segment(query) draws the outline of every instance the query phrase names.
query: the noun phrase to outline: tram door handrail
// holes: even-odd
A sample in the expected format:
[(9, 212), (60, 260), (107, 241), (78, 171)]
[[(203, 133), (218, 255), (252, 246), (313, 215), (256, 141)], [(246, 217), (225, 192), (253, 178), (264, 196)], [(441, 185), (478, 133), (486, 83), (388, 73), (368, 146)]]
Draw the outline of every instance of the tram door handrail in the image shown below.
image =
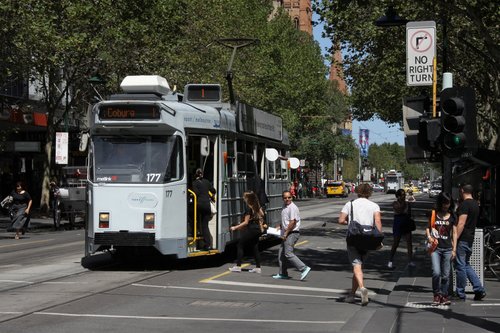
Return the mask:
[(188, 188), (188, 192), (193, 195), (194, 201), (194, 210), (193, 215), (194, 213), (193, 220), (194, 225), (193, 228), (193, 240), (187, 244), (190, 246), (196, 243), (197, 239), (197, 197), (195, 192), (189, 189)]

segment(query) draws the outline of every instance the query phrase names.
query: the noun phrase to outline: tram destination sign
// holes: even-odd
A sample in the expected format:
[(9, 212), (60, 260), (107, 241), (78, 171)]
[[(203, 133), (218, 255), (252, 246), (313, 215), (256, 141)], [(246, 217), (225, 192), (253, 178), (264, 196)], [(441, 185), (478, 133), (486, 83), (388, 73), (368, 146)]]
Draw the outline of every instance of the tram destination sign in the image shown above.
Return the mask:
[(99, 111), (99, 118), (102, 120), (151, 120), (160, 119), (160, 110), (158, 106), (153, 104), (148, 105), (140, 104), (106, 104), (100, 106)]
[(406, 26), (406, 34), (407, 38), (406, 42), (407, 70), (407, 86), (425, 86), (432, 85), (433, 81), (433, 60), (436, 55), (436, 25), (434, 21), (418, 21), (414, 22), (408, 22)]

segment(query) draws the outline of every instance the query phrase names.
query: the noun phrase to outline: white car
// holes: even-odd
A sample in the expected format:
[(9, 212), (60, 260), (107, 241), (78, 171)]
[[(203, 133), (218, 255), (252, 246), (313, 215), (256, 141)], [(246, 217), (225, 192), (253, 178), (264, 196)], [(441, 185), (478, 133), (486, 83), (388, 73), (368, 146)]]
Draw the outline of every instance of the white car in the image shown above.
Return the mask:
[(437, 197), (442, 190), (441, 187), (433, 186), (435, 187), (431, 187), (428, 193), (429, 193), (429, 198), (432, 198)]

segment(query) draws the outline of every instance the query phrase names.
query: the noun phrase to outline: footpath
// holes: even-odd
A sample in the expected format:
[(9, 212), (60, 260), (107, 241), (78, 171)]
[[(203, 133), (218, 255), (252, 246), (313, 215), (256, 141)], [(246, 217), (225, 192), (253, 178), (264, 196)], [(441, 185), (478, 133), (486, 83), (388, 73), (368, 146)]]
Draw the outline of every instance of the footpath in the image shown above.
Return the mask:
[[(487, 295), (482, 301), (474, 301), (472, 293), (467, 294), (467, 301), (452, 300), (452, 304), (448, 306), (442, 305), (432, 306), (431, 269), (430, 257), (426, 254), (423, 244), (419, 243), (419, 237), (414, 237), (415, 256), (416, 268), (407, 267), (401, 271), (396, 283), (387, 283), (387, 294), (380, 293), (372, 298), (367, 307), (361, 307), (354, 317), (351, 323), (343, 327), (342, 332), (416, 332), (421, 333), (444, 332), (500, 332), (500, 281), (486, 271), (484, 281)], [(52, 218), (35, 213), (31, 220), (29, 233), (54, 230)], [(14, 232), (6, 231), (10, 224), (8, 216), (0, 215), (0, 239), (14, 238)], [(395, 263), (396, 268), (406, 264), (405, 260), (406, 252), (404, 245), (400, 245)], [(368, 259), (374, 266), (383, 267), (387, 264), (386, 256), (373, 256)], [(392, 235), (386, 235), (385, 246), (389, 247)], [(422, 234), (424, 226), (419, 223), (416, 234)], [(68, 226), (67, 221), (63, 221), (63, 228)]]

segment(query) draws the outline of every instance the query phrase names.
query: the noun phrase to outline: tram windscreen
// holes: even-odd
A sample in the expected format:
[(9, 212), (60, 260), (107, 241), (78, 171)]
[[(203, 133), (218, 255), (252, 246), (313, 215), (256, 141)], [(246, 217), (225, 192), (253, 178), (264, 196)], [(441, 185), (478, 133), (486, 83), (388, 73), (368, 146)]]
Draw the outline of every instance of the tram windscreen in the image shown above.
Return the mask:
[(94, 182), (125, 183), (165, 183), (182, 179), (182, 140), (177, 136), (142, 136), (97, 136), (93, 138), (92, 145), (94, 168), (92, 177)]

